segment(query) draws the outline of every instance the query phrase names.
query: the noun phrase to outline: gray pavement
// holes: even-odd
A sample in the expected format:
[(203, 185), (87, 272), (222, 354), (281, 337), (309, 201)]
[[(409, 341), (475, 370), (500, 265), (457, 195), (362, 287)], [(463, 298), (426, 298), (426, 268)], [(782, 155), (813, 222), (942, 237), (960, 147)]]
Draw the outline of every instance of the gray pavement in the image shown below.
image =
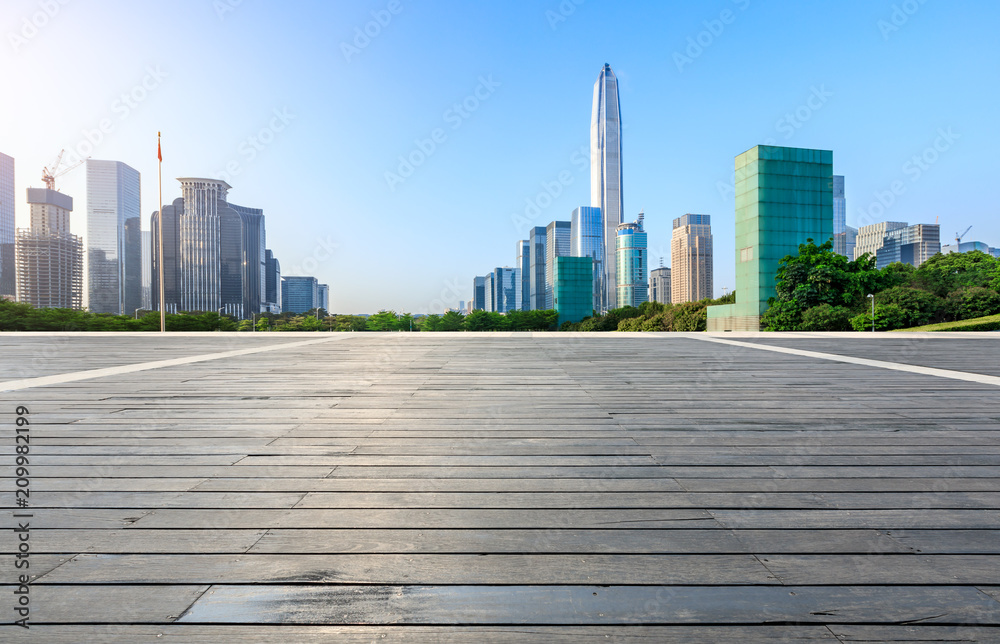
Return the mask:
[[(852, 334), (355, 334), (0, 334), (4, 529), (0, 533), (0, 576), (13, 622), (19, 574), (29, 573), (30, 630), (1, 625), (3, 641), (582, 641), (999, 641), (1000, 619), (1000, 334)], [(28, 436), (26, 506), (17, 507), (17, 436)], [(19, 539), (13, 528), (28, 521), (30, 570), (16, 568)], [(16, 407), (27, 407), (28, 430), (15, 434)]]

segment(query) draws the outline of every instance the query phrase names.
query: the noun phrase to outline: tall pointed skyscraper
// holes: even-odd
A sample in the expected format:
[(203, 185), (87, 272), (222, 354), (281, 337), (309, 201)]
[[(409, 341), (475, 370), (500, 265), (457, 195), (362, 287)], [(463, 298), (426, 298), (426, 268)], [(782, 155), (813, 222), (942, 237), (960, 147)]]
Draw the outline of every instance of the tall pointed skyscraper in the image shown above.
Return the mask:
[[(609, 65), (605, 64), (595, 84), (592, 114), (591, 135), (591, 206), (601, 208), (603, 220), (603, 230), (604, 258), (612, 258), (616, 256), (617, 227), (622, 223), (623, 212), (621, 150), (621, 125), (617, 79)], [(604, 266), (605, 276), (602, 287), (602, 297), (599, 305), (601, 313), (616, 307), (616, 265), (614, 261), (605, 261)]]

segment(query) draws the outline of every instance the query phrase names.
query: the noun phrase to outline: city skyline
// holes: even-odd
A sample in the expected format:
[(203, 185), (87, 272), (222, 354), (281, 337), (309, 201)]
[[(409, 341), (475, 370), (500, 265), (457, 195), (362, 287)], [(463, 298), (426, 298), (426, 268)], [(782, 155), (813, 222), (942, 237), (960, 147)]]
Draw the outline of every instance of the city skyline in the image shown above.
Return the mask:
[[(127, 163), (144, 175), (141, 214), (144, 230), (156, 205), (155, 132), (164, 132), (164, 202), (181, 195), (170, 187), (175, 176), (219, 177), (233, 186), (232, 197), (270, 214), (269, 243), (286, 274), (311, 274), (330, 286), (331, 307), (338, 312), (373, 312), (380, 308), (427, 312), (468, 299), (468, 277), (516, 261), (509, 244), (553, 220), (569, 220), (573, 209), (590, 202), (589, 138), (594, 74), (606, 61), (614, 70), (623, 104), (624, 213), (646, 212), (650, 267), (669, 260), (670, 222), (688, 211), (710, 214), (715, 228), (715, 295), (734, 286), (732, 158), (760, 143), (836, 151), (835, 174), (848, 176), (846, 224), (855, 227), (885, 221), (931, 224), (940, 218), (942, 244), (972, 225), (967, 239), (1000, 246), (1000, 220), (981, 186), (990, 184), (993, 151), (1000, 142), (991, 114), (998, 66), (992, 35), (1000, 22), (1000, 9), (990, 2), (922, 3), (911, 13), (897, 13), (894, 2), (850, 2), (831, 7), (740, 1), (707, 6), (660, 4), (445, 2), (429, 6), (382, 2), (330, 7), (313, 2), (289, 8), (267, 3), (153, 3), (123, 11), (115, 3), (63, 4), (28, 38), (21, 32), (40, 9), (38, 3), (15, 0), (8, 5), (10, 37), (0, 56), (10, 73), (0, 127), (0, 152), (15, 158), (17, 227), (27, 228), (26, 187), (42, 187), (38, 176), (60, 151)], [(85, 237), (85, 171), (77, 168), (58, 179), (56, 188), (77, 201), (70, 228)], [(151, 24), (190, 34), (191, 48), (164, 48), (142, 36)], [(387, 228), (381, 253), (367, 253), (351, 243), (372, 218)], [(49, 77), (67, 100), (39, 104), (28, 99), (41, 77)], [(428, 261), (422, 250), (435, 246), (445, 230), (456, 251)], [(257, 51), (231, 53), (237, 42), (267, 42)], [(315, 207), (315, 191), (323, 193), (324, 208)], [(434, 65), (432, 80), (420, 71)], [(387, 172), (401, 177), (390, 187)]]

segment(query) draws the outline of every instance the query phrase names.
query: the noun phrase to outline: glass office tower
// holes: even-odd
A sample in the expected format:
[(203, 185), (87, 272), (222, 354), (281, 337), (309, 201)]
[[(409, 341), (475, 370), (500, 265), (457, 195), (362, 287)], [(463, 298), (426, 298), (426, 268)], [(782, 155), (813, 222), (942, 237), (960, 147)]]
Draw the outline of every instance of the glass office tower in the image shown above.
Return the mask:
[(591, 316), (593, 312), (593, 284), (594, 278), (593, 263), (590, 257), (561, 256), (556, 258), (555, 263), (553, 291), (553, 307), (558, 313), (558, 325), (567, 322), (578, 322), (587, 317)]
[(318, 307), (320, 303), (320, 297), (318, 280), (311, 276), (284, 276), (282, 280), (282, 311), (300, 314)]
[(546, 249), (546, 228), (542, 226), (536, 226), (531, 229), (529, 234), (530, 270), (530, 296), (530, 310), (545, 310)]
[(470, 311), (481, 310), (486, 310), (486, 284), (485, 286), (486, 276), (474, 276), (473, 293), (470, 302)]
[(140, 173), (123, 162), (87, 159), (87, 209), (88, 308), (91, 312), (132, 315), (142, 305), (142, 258), (140, 222)]
[(599, 311), (605, 270), (604, 265), (604, 246), (603, 221), (600, 207), (582, 206), (573, 210), (571, 217), (571, 232), (570, 255), (576, 257), (590, 257), (593, 261), (594, 274), (593, 285), (594, 295), (592, 308)]
[(520, 272), (520, 280), (517, 285), (515, 296), (516, 308), (523, 311), (531, 310), (530, 301), (530, 240), (520, 240), (517, 244), (516, 266)]
[(609, 258), (604, 265), (605, 273), (602, 286), (600, 313), (615, 308), (616, 268), (614, 258), (616, 250), (617, 227), (623, 221), (621, 123), (617, 79), (609, 65), (605, 64), (594, 86), (591, 129), (591, 206), (600, 208), (603, 216), (604, 257)]
[(618, 307), (631, 306), (637, 307), (648, 300), (647, 233), (642, 229), (643, 213), (641, 213), (635, 222), (620, 224), (616, 231), (617, 294), (616, 299)]
[(833, 230), (833, 179), (831, 151), (760, 145), (736, 157), (736, 304), (708, 307), (708, 331), (759, 331), (760, 317), (767, 309), (769, 298), (776, 296), (775, 282), (779, 261), (786, 255), (798, 253), (798, 246), (811, 238), (819, 245), (832, 238)]
[(0, 298), (13, 298), (16, 294), (15, 231), (15, 194), (14, 190), (15, 182), (15, 164), (13, 158), (0, 152)]
[(552, 221), (546, 228), (546, 255), (544, 297), (544, 310), (550, 310), (554, 307), (552, 289), (554, 278), (555, 258), (562, 256), (570, 256), (570, 244), (571, 222), (567, 221)]

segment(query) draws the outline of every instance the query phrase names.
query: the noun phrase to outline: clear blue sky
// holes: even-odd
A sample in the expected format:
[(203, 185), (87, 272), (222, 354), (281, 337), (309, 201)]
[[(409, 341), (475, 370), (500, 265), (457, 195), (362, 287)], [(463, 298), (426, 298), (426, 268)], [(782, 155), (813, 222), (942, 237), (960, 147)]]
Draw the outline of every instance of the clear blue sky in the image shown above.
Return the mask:
[[(62, 148), (78, 149), (89, 131), (107, 126), (91, 156), (123, 161), (142, 172), (143, 227), (156, 206), (156, 130), (164, 131), (164, 201), (180, 196), (176, 176), (217, 176), (232, 163), (230, 201), (266, 211), (267, 239), (287, 274), (310, 271), (331, 287), (332, 311), (348, 313), (393, 309), (424, 313), (468, 299), (473, 276), (514, 262), (516, 245), (530, 226), (568, 218), (574, 206), (589, 205), (589, 127), (593, 85), (605, 61), (619, 77), (623, 127), (624, 202), (629, 218), (645, 209), (652, 265), (668, 261), (671, 220), (687, 212), (713, 215), (716, 293), (734, 286), (732, 177), (734, 156), (762, 142), (834, 150), (834, 172), (845, 175), (849, 224), (891, 220), (941, 224), (945, 240), (972, 224), (968, 238), (1000, 246), (997, 181), (1000, 2), (945, 0), (625, 2), (570, 0), (279, 2), (271, 0), (68, 1), (48, 18), (41, 0), (5, 0), (2, 26), (0, 150), (16, 158), (18, 201)], [(84, 172), (80, 167), (57, 180), (58, 188), (76, 198), (74, 230), (85, 232)], [(385, 177), (438, 130), (434, 151), (391, 189)], [(559, 194), (537, 213), (526, 205), (546, 189)], [(871, 208), (895, 184), (898, 192), (887, 209)], [(473, 110), (458, 112), (453, 107), (479, 91)], [(18, 226), (27, 226), (26, 205), (18, 203)], [(366, 29), (375, 36), (354, 41)]]

